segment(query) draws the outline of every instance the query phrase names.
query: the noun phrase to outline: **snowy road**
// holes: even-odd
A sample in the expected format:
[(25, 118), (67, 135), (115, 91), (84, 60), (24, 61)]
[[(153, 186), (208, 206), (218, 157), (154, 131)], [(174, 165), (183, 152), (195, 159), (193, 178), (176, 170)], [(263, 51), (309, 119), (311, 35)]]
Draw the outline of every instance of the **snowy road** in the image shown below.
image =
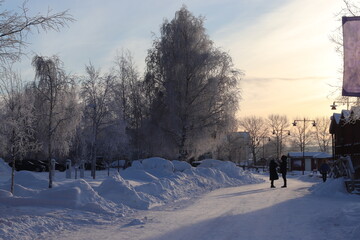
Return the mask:
[(359, 227), (355, 228), (353, 223), (360, 220), (359, 196), (325, 197), (312, 194), (307, 190), (315, 183), (299, 180), (295, 177), (288, 180), (289, 187), (285, 189), (279, 188), (281, 181), (277, 181), (278, 189), (269, 189), (269, 182), (241, 186), (237, 187), (218, 189), (195, 200), (169, 205), (164, 209), (145, 211), (139, 212), (132, 222), (123, 222), (107, 226), (92, 228), (83, 228), (75, 232), (70, 232), (52, 239), (93, 239), (170, 240), (220, 240), (225, 239), (229, 240), (242, 239), (250, 240), (267, 239), (275, 239), (279, 240), (298, 239), (304, 240), (309, 239), (325, 240), (332, 239), (358, 239), (360, 231)]

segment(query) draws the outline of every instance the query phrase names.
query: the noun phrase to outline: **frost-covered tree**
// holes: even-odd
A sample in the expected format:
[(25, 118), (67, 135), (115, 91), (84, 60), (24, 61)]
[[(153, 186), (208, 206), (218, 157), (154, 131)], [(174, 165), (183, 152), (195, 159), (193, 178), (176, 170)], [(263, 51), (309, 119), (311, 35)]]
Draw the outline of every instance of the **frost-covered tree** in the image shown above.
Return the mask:
[[(22, 53), (22, 49), (27, 45), (26, 38), (29, 33), (34, 30), (38, 32), (41, 30), (45, 31), (53, 30), (58, 31), (70, 22), (74, 21), (73, 17), (66, 11), (54, 13), (50, 10), (45, 14), (38, 14), (33, 16), (29, 15), (29, 10), (26, 5), (27, 1), (24, 1), (23, 5), (18, 10), (20, 11), (1, 9), (0, 14), (0, 61), (2, 62), (19, 60)], [(0, 6), (3, 5), (4, 0), (0, 1)]]
[(14, 190), (15, 166), (17, 161), (21, 161), (26, 154), (37, 149), (38, 145), (34, 140), (35, 124), (35, 120), (33, 108), (33, 100), (31, 95), (27, 95), (24, 89), (22, 81), (19, 75), (12, 71), (11, 66), (7, 67), (2, 67), (0, 74), (0, 95), (3, 103), (2, 110), (0, 134), (1, 134), (6, 148), (4, 149), (11, 160), (12, 166), (11, 183), (10, 190), (12, 194)]
[(161, 36), (154, 40), (153, 48), (149, 50), (146, 60), (147, 64), (147, 69), (145, 81), (147, 88), (147, 96), (151, 105), (150, 111), (151, 119), (149, 127), (153, 131), (152, 138), (156, 137), (154, 149), (157, 149), (157, 154), (161, 154), (165, 147), (170, 157), (177, 157), (181, 160), (186, 160), (195, 155), (198, 149), (207, 145), (209, 140), (232, 129), (239, 100), (238, 83), (241, 73), (233, 67), (232, 60), (228, 54), (215, 46), (206, 33), (202, 17), (195, 17), (183, 6), (171, 21), (165, 20), (160, 29)]
[[(56, 155), (60, 156), (65, 155), (69, 152), (74, 135), (81, 116), (78, 107), (79, 107), (77, 95), (75, 89), (74, 80), (66, 74), (62, 67), (62, 63), (58, 57), (54, 56), (50, 58), (39, 56), (34, 56), (32, 63), (35, 70), (34, 93), (35, 91), (35, 106), (37, 113), (37, 135), (38, 139), (42, 144), (50, 166), (51, 160)], [(49, 188), (52, 188), (52, 171), (49, 171)]]
[(88, 130), (90, 143), (89, 144), (90, 148), (91, 170), (91, 175), (95, 180), (96, 170), (96, 160), (98, 147), (99, 133), (108, 126), (114, 123), (115, 116), (112, 107), (114, 96), (114, 92), (113, 90), (115, 78), (111, 75), (107, 75), (101, 76), (100, 71), (95, 69), (95, 67), (90, 63), (86, 68), (87, 76), (82, 80), (81, 91), (81, 95), (84, 105), (84, 115), (85, 125)]
[(126, 124), (127, 129), (127, 133), (130, 137), (131, 151), (132, 158), (139, 158), (142, 151), (141, 149), (143, 144), (141, 144), (141, 128), (145, 113), (146, 106), (144, 96), (144, 91), (143, 84), (140, 80), (139, 74), (135, 66), (131, 53), (128, 51), (123, 51), (116, 57), (114, 70), (115, 76), (114, 96), (115, 98), (114, 105), (119, 113)]

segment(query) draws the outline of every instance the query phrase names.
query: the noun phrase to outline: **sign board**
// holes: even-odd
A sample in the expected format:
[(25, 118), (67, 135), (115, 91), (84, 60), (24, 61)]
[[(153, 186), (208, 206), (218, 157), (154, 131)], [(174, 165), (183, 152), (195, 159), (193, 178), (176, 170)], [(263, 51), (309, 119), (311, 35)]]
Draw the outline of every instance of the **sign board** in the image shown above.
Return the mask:
[(360, 97), (360, 17), (342, 17), (343, 37), (344, 60), (343, 79), (343, 83), (342, 96), (351, 96)]

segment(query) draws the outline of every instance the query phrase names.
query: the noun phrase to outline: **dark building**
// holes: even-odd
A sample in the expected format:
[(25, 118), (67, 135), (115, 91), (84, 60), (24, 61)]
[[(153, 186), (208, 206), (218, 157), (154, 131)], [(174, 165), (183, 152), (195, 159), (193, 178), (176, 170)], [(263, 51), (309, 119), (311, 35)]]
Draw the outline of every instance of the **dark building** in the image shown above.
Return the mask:
[(289, 152), (288, 155), (289, 166), (289, 170), (294, 171), (317, 171), (323, 162), (325, 162), (332, 159), (332, 157), (330, 154), (323, 152)]
[(353, 108), (352, 110), (344, 110), (340, 113), (336, 113), (331, 117), (330, 132), (332, 136), (333, 155), (334, 159), (338, 159), (343, 156), (350, 156), (354, 170), (355, 170), (354, 177), (356, 179), (360, 179), (360, 120)]

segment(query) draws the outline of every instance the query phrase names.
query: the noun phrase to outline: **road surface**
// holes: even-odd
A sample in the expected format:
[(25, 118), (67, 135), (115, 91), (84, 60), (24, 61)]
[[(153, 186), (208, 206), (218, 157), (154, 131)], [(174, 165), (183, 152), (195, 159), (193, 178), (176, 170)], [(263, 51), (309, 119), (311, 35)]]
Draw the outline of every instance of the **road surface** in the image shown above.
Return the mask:
[[(282, 180), (276, 182), (277, 188), (271, 190), (269, 182), (265, 176), (266, 183), (254, 184), (215, 190), (196, 199), (176, 203), (157, 209), (137, 212), (135, 216), (107, 226), (84, 227), (75, 232), (69, 232), (52, 239), (98, 239), (145, 240), (233, 240), (237, 239), (252, 240), (276, 239), (278, 240), (299, 239), (303, 240), (312, 239), (320, 240), (353, 238), (354, 225), (348, 226), (344, 217), (344, 211), (348, 211), (354, 203), (351, 197), (347, 200), (340, 198), (333, 198), (317, 196), (309, 192), (309, 187), (316, 183), (308, 181), (302, 181), (295, 177), (288, 179), (288, 188), (280, 188)], [(355, 216), (358, 220), (360, 215)], [(319, 180), (317, 184), (322, 184)]]

